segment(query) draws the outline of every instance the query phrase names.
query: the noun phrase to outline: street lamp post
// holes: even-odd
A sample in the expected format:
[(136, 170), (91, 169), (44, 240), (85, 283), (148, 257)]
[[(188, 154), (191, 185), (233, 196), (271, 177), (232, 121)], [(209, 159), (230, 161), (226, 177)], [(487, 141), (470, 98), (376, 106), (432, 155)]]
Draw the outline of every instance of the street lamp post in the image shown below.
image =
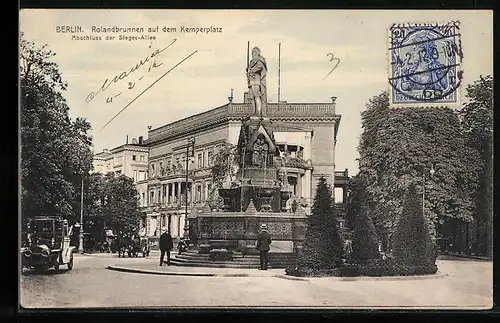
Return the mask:
[(189, 153), (189, 147), (192, 146), (192, 154), (194, 157), (194, 145), (195, 141), (194, 137), (188, 140), (188, 144), (186, 148), (186, 167), (185, 188), (186, 188), (185, 195), (185, 220), (184, 231), (184, 235), (185, 237), (189, 230), (188, 215), (188, 191), (189, 171), (189, 162), (190, 158)]
[[(425, 217), (425, 188), (426, 180), (425, 173), (425, 169), (424, 167), (423, 174), (423, 178), (422, 195), (422, 213)], [(431, 164), (431, 169), (429, 170), (430, 176), (431, 177), (434, 175), (435, 171), (433, 167), (433, 164)]]
[(84, 234), (83, 215), (83, 206), (84, 192), (83, 194), (84, 186), (84, 177), (82, 172), (81, 189), (81, 201), (80, 220), (80, 226), (79, 239), (79, 243), (78, 252), (82, 254), (84, 253)]

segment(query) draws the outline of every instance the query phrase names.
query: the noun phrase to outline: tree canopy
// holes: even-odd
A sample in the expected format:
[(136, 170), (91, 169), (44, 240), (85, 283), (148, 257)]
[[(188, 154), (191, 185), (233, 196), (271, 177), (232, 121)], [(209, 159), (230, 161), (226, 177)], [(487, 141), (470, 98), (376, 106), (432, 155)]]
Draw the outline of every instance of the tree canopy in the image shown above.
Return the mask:
[(116, 233), (122, 232), (129, 234), (137, 234), (142, 214), (140, 211), (138, 194), (132, 179), (124, 175), (116, 176), (112, 174), (105, 175), (96, 173), (89, 176), (86, 182), (85, 198), (84, 202), (85, 208), (84, 207), (85, 231), (90, 232), (99, 242), (104, 236), (104, 229), (111, 229)]
[[(397, 219), (402, 210), (403, 198), (411, 182), (415, 183), (420, 194), (425, 181), (425, 215), (430, 227), (440, 219), (448, 217), (468, 221), (473, 220), (474, 204), (472, 193), (477, 186), (478, 157), (476, 151), (468, 146), (461, 130), (458, 111), (443, 107), (411, 107), (390, 109), (388, 96), (385, 92), (369, 100), (365, 111), (361, 114), (363, 131), (358, 148), (359, 154), (359, 184), (366, 192), (365, 206), (371, 210), (370, 215), (380, 234), (390, 235), (394, 230)], [(431, 177), (429, 172), (432, 166), (436, 173)]]
[(476, 235), (475, 252), (481, 254), (492, 256), (492, 240), (493, 196), (492, 192), (493, 182), (493, 80), (491, 75), (486, 76), (482, 76), (472, 84), (468, 85), (466, 89), (466, 97), (469, 101), (464, 104), (460, 112), (462, 130), (465, 135), (468, 146), (472, 149), (476, 150), (479, 156), (479, 176), (478, 174), (479, 185), (475, 191), (476, 213), (476, 224), (477, 228)]
[(63, 94), (68, 86), (63, 80), (57, 64), (52, 60), (56, 55), (47, 46), (37, 47), (35, 43), (26, 40), (21, 32), (20, 51), (21, 139), (21, 212), (24, 220), (30, 217), (38, 215), (59, 215), (64, 216), (71, 220), (75, 220), (75, 216), (79, 213), (81, 185), (82, 176), (91, 170), (92, 154), (91, 150), (92, 138), (88, 133), (91, 128), (90, 124), (83, 118), (71, 119), (69, 115), (69, 108)]

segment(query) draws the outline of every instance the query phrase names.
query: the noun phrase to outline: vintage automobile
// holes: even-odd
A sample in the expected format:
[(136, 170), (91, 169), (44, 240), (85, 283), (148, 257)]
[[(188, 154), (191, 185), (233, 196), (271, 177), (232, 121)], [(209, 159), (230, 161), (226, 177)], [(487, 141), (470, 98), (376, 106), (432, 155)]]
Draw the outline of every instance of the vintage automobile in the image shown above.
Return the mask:
[(66, 219), (56, 216), (39, 216), (31, 220), (28, 227), (28, 242), (27, 246), (21, 249), (21, 263), (23, 267), (33, 269), (38, 272), (43, 272), (53, 267), (58, 272), (61, 265), (67, 265), (67, 269), (70, 270), (73, 268), (73, 255), (75, 247), (70, 245), (70, 239), (73, 227), (69, 227)]

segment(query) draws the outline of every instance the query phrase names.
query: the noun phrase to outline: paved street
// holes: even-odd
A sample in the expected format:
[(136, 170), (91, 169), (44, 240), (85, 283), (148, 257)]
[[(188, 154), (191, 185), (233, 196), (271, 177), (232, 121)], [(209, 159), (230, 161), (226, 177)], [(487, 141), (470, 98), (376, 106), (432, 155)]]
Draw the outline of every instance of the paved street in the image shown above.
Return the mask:
[[(297, 280), (285, 279), (276, 275), (283, 275), (284, 270), (275, 269), (264, 273), (257, 270), (247, 270), (170, 267), (157, 267), (155, 253), (148, 258), (119, 258), (109, 255), (76, 256), (74, 270), (57, 274), (52, 272), (40, 275), (26, 273), (21, 276), (21, 304), (25, 307), (159, 307), (218, 307), (223, 306), (254, 307), (265, 306), (322, 307), (326, 306), (345, 307), (405, 307), (454, 308), (458, 307), (479, 308), (490, 308), (492, 303), (492, 262), (476, 261), (438, 260), (441, 277), (419, 280), (391, 280), (371, 279), (347, 280), (334, 277)], [(223, 277), (219, 276), (209, 277), (169, 276), (120, 272), (105, 269), (110, 265), (176, 272), (221, 273), (245, 274), (250, 277)]]

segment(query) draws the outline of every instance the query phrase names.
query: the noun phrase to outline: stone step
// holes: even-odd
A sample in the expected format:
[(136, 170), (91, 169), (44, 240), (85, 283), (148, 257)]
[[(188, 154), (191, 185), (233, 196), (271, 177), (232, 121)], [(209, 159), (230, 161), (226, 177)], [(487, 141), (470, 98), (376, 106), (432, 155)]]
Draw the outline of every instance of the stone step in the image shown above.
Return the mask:
[[(200, 259), (209, 260), (209, 255), (202, 255), (190, 254), (186, 254), (182, 253), (181, 255), (176, 255), (176, 257), (184, 259)], [(233, 253), (233, 259), (259, 259), (259, 256), (253, 255), (244, 256), (240, 255), (234, 255)]]
[(248, 265), (252, 266), (259, 265), (260, 261), (259, 260), (253, 261), (211, 261), (193, 260), (189, 260), (174, 258), (175, 261), (179, 263), (186, 264), (227, 264), (244, 265)]
[[(202, 260), (206, 261), (210, 261), (209, 259), (209, 255), (187, 254), (183, 253), (180, 255), (176, 255), (177, 258), (184, 259)], [(283, 260), (292, 260), (296, 259), (294, 257), (287, 254), (272, 253), (274, 254), (269, 254), (269, 258), (272, 259), (280, 261)], [(260, 259), (259, 255), (234, 255), (233, 253), (233, 260), (245, 260), (254, 259), (258, 260)]]
[[(186, 265), (190, 264), (203, 266), (204, 265), (228, 265), (245, 266), (252, 267), (260, 265), (260, 259), (242, 259), (230, 261), (213, 261), (201, 259), (184, 259), (176, 257), (171, 259), (171, 261), (175, 261), (180, 264)], [(270, 260), (270, 264), (272, 264), (275, 266), (285, 267), (289, 265), (294, 265), (294, 259), (280, 260)]]
[[(189, 262), (185, 263), (183, 262), (179, 262), (175, 259), (171, 259), (171, 264), (175, 266), (188, 267), (196, 267), (219, 268), (227, 268), (250, 269), (255, 269), (259, 268), (259, 264), (241, 264), (229, 262), (217, 263), (208, 262), (206, 263), (193, 263)], [(275, 264), (273, 265), (269, 264), (268, 269), (279, 268), (284, 268), (287, 266), (283, 264)]]

